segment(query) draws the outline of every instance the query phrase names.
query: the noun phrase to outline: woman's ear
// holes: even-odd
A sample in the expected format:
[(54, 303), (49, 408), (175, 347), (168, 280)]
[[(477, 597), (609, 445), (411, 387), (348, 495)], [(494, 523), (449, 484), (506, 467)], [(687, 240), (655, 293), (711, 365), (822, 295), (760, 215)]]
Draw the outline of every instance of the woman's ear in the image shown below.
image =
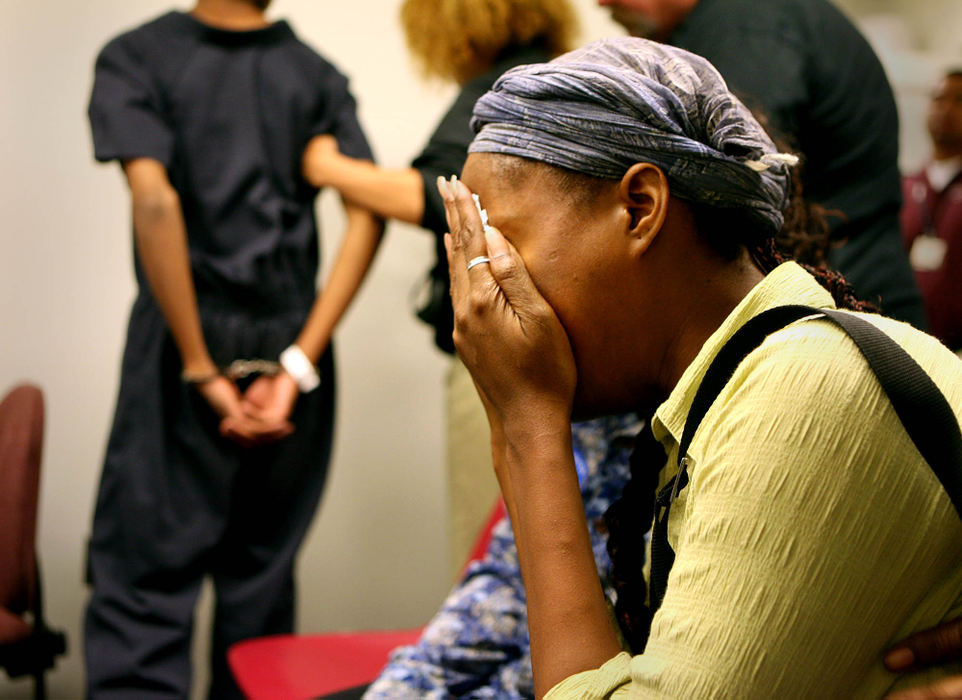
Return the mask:
[(628, 235), (636, 240), (636, 252), (640, 254), (644, 253), (661, 230), (666, 219), (670, 194), (667, 179), (660, 168), (650, 163), (636, 163), (624, 174), (619, 187), (619, 197), (628, 214)]

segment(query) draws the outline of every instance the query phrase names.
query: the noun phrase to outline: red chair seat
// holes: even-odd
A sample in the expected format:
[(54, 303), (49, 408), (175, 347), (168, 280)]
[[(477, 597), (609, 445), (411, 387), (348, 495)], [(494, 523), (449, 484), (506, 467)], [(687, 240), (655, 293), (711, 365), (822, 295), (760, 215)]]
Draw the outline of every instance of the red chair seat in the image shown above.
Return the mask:
[(406, 630), (370, 631), (308, 635), (277, 635), (248, 640), (233, 645), (228, 652), (228, 662), (242, 691), (252, 700), (302, 700), (369, 683), (387, 663), (390, 652), (396, 647), (414, 643), (419, 637), (421, 628)]
[[(250, 700), (304, 700), (367, 684), (377, 678), (395, 647), (413, 644), (419, 638), (422, 628), (404, 630), (375, 630), (304, 635), (277, 635), (245, 640), (232, 645), (227, 652), (228, 664), (239, 687)], [(506, 514), (502, 499), (498, 498), (480, 532), (465, 568), (472, 562), (483, 558), (491, 541), (493, 528)]]
[(48, 628), (44, 619), (36, 544), (36, 532), (44, 419), (43, 395), (39, 387), (29, 384), (21, 384), (10, 391), (0, 402), (0, 666), (11, 679), (28, 675), (34, 678), (34, 697), (45, 698), (45, 672), (54, 666), (56, 658), (65, 652), (66, 640), (63, 633)]

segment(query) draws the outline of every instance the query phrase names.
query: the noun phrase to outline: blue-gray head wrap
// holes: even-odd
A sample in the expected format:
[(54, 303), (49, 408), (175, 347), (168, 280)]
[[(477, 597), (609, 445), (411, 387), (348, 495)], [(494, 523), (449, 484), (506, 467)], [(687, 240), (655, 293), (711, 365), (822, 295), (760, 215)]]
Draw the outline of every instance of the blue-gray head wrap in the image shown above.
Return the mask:
[(719, 207), (740, 207), (773, 232), (781, 228), (789, 183), (788, 168), (798, 160), (790, 154), (781, 154), (752, 114), (728, 89), (721, 76), (707, 60), (680, 49), (642, 39), (625, 37), (600, 40), (546, 63), (520, 66), (505, 73), (475, 105), (472, 126), (477, 134), (468, 152), (488, 152), (520, 156), (593, 176), (620, 179), (633, 164), (647, 161), (664, 170), (674, 196)]

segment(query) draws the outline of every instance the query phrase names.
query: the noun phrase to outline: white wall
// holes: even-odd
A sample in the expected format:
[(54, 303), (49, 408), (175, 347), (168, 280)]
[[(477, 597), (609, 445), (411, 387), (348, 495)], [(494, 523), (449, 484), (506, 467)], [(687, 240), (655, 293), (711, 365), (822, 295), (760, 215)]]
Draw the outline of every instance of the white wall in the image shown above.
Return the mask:
[[(52, 698), (78, 698), (82, 693), (80, 617), (86, 592), (82, 582), (82, 560), (104, 445), (115, 397), (126, 316), (134, 294), (127, 195), (118, 168), (94, 165), (85, 115), (95, 53), (109, 37), (169, 8), (168, 0), (0, 0), (0, 357), (0, 393), (24, 378), (38, 382), (46, 392), (47, 414), (39, 535), (48, 619), (68, 632), (70, 651), (49, 677)], [(415, 228), (392, 224), (371, 277), (338, 333), (340, 393), (336, 449), (326, 496), (300, 558), (300, 628), (306, 631), (422, 624), (436, 608), (448, 587), (444, 524), (441, 389), (445, 360), (434, 348), (429, 330), (411, 316), (408, 294), (430, 264), (431, 239)], [(409, 63), (396, 18), (400, 0), (366, 0), (350, 3), (309, 0), (276, 0), (272, 15), (290, 19), (301, 36), (349, 73), (364, 123), (380, 160), (387, 165), (405, 165), (417, 152), (454, 93), (449, 89), (422, 85)], [(330, 260), (338, 242), (338, 216), (335, 202), (325, 195), (321, 203), (325, 253)], [(584, 1), (585, 39), (616, 32), (604, 13)], [(9, 681), (0, 673), (0, 698), (28, 697), (30, 684)]]

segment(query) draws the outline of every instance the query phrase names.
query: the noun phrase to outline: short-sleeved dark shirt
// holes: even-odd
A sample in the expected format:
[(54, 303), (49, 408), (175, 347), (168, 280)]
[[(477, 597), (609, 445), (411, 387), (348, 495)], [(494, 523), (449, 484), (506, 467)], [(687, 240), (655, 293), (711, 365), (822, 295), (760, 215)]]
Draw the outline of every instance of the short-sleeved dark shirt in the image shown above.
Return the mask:
[(835, 236), (849, 242), (830, 257), (863, 297), (882, 304), (883, 311), (922, 326), (923, 322), (920, 298), (903, 252), (895, 244), (900, 235), (897, 219), (901, 198), (898, 164), (898, 116), (893, 94), (880, 62), (866, 40), (839, 10), (825, 0), (700, 0), (668, 42), (709, 59), (748, 107), (762, 108), (776, 130), (804, 155), (803, 184), (806, 198), (842, 215), (829, 217)]
[[(193, 274), (200, 306), (222, 306), (270, 313), (308, 308), (313, 301), (319, 256), (314, 206), (317, 191), (301, 177), (301, 158), (306, 144), (315, 134), (335, 134), (342, 151), (357, 158), (371, 158), (371, 152), (356, 117), (356, 105), (345, 78), (335, 67), (298, 39), (285, 21), (252, 31), (231, 31), (213, 28), (184, 13), (171, 12), (112, 40), (98, 56), (89, 113), (97, 160), (104, 161), (149, 157), (162, 162), (181, 200), (188, 237)], [(137, 265), (138, 280), (144, 291), (143, 273)]]
[(436, 263), (430, 274), (432, 295), (418, 316), (435, 327), (435, 341), (438, 347), (448, 353), (455, 352), (451, 336), (453, 329), (453, 311), (448, 289), (449, 285), (447, 261), (442, 235), (447, 231), (444, 206), (436, 185), (437, 178), (460, 174), (467, 156), (467, 150), (474, 137), (470, 124), (475, 102), (484, 94), (505, 71), (519, 65), (550, 61), (550, 54), (538, 45), (522, 47), (509, 47), (487, 71), (464, 84), (458, 96), (438, 125), (423, 150), (411, 164), (420, 174), (423, 182), (424, 208), (421, 225), (435, 234)]

